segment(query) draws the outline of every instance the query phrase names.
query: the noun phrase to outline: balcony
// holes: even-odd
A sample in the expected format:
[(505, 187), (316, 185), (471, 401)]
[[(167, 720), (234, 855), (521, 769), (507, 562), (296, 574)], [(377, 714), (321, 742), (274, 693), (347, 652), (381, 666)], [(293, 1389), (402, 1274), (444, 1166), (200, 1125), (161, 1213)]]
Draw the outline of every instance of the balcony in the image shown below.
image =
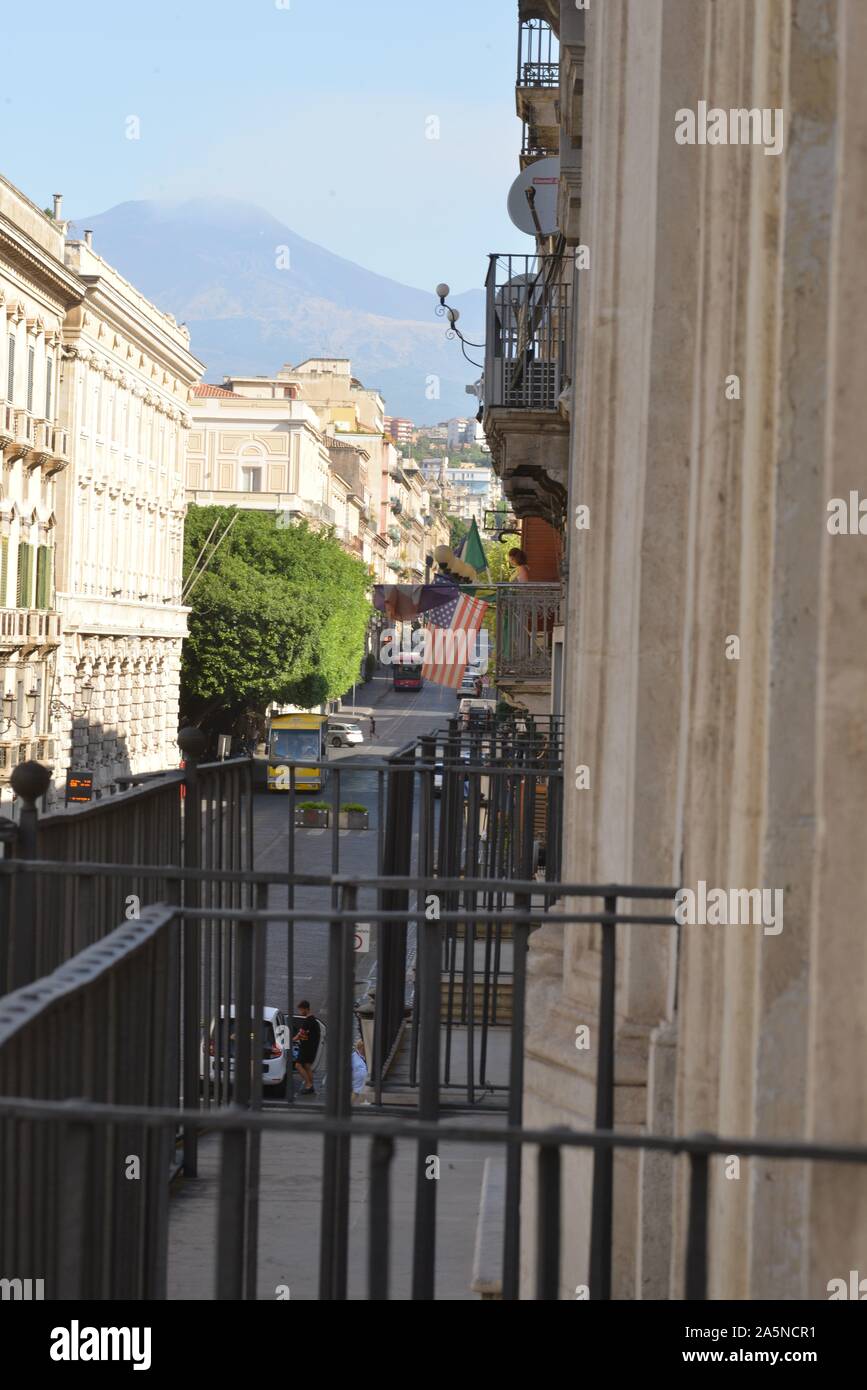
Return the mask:
[(564, 513), (567, 497), (569, 419), (562, 399), (569, 385), (568, 354), (572, 285), (562, 256), (492, 255), (487, 280), (487, 314), (484, 389), (484, 426), (495, 470), (502, 480), (504, 491), (516, 516), (543, 516), (559, 525)]
[[(521, 22), (519, 32), (518, 65), (516, 83), (516, 111), (525, 126), (525, 148), (521, 156), (526, 155), (527, 130), (532, 132), (534, 146), (556, 156), (559, 150), (559, 103), (560, 80), (559, 44), (551, 26), (540, 18), (531, 18)], [(522, 165), (531, 162), (530, 158), (522, 158)], [(539, 158), (544, 156), (540, 153), (532, 157)]]
[(25, 457), (34, 450), (36, 438), (36, 421), (25, 410), (9, 408), (7, 419), (9, 427), (9, 441), (6, 447), (7, 458), (12, 461)]
[(60, 614), (52, 611), (17, 608), (1, 608), (0, 613), (0, 649), (8, 650), (23, 647), (50, 647), (59, 645), (61, 633), (61, 621)]
[(559, 621), (563, 586), (559, 583), (515, 584), (497, 585), (497, 612), (496, 659), (497, 684), (502, 689), (522, 685), (550, 688), (552, 666), (552, 631)]

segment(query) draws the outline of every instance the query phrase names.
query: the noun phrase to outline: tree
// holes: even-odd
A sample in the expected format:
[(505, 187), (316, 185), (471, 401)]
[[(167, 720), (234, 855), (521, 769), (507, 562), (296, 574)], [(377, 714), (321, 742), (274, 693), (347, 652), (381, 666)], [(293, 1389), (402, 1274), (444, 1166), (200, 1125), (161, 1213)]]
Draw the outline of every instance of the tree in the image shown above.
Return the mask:
[(448, 515), (447, 518), (450, 530), (450, 546), (454, 552), (469, 532), (469, 523), (462, 518), (454, 515)]
[[(345, 553), (331, 532), (316, 533), (305, 524), (278, 528), (276, 513), (239, 511), (230, 532), (190, 594), (189, 636), (184, 646), (181, 687), (183, 713), (194, 722), (226, 731), (240, 727), (245, 715), (261, 716), (270, 702), (291, 703), (307, 708), (343, 694), (356, 677), (363, 652), (370, 611), (368, 568), (359, 560)], [(191, 506), (186, 519), (184, 569), (189, 574), (215, 521), (220, 535), (235, 509)]]

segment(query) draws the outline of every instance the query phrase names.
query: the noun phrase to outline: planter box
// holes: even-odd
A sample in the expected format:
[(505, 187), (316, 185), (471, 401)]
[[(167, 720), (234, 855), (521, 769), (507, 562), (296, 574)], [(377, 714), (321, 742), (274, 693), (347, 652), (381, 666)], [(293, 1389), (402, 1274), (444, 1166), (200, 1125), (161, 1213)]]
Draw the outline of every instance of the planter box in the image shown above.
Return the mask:
[(296, 809), (295, 816), (295, 827), (314, 828), (329, 828), (329, 810), (300, 810)]
[(369, 812), (347, 812), (341, 811), (339, 814), (339, 824), (341, 829), (360, 830), (365, 830), (369, 829)]

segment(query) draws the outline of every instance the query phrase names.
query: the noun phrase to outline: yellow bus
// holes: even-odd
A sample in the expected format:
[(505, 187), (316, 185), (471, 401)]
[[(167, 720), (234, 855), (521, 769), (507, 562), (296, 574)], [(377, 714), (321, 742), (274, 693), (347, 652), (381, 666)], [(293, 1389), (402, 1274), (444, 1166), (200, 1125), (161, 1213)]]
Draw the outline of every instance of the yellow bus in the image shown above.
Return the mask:
[(267, 783), (269, 791), (290, 791), (290, 764), (295, 763), (295, 788), (297, 792), (320, 791), (324, 785), (325, 769), (302, 766), (305, 760), (316, 762), (325, 760), (324, 735), (327, 716), (308, 713), (272, 715), (268, 727), (268, 764)]

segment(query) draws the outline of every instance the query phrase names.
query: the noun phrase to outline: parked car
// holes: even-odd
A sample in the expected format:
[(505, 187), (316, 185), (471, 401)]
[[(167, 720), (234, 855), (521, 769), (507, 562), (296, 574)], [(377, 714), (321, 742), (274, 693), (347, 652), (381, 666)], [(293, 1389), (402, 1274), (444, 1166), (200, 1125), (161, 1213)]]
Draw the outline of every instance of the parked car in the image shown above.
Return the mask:
[(336, 748), (361, 744), (365, 741), (361, 728), (356, 724), (348, 721), (330, 720), (326, 732), (326, 741), (329, 747)]
[[(291, 1059), (291, 1040), (287, 1018), (277, 1008), (266, 1006), (262, 1010), (261, 1048), (263, 1094), (285, 1093), (287, 1081), (292, 1075)], [(216, 1020), (212, 1019), (208, 1037), (208, 1079), (213, 1086), (217, 1079), (217, 1051)], [(235, 1006), (231, 1005), (229, 1015), (228, 1045), (229, 1063), (229, 1080), (233, 1080), (236, 1037)], [(200, 1076), (204, 1082), (205, 1075), (203, 1038), (200, 1062)], [(225, 1020), (225, 1008), (221, 1006), (220, 1015), (221, 1026)]]
[(477, 682), (480, 678), (480, 672), (467, 669), (462, 679), (458, 692), (458, 697), (467, 696), (474, 696), (476, 692)]
[[(442, 758), (439, 758), (435, 764), (434, 783), (434, 796), (440, 796), (442, 792), (444, 764)], [(470, 749), (467, 747), (461, 747), (459, 754), (462, 761), (467, 762), (470, 760)], [(467, 797), (469, 793), (469, 779), (465, 775), (464, 780), (464, 796)]]

